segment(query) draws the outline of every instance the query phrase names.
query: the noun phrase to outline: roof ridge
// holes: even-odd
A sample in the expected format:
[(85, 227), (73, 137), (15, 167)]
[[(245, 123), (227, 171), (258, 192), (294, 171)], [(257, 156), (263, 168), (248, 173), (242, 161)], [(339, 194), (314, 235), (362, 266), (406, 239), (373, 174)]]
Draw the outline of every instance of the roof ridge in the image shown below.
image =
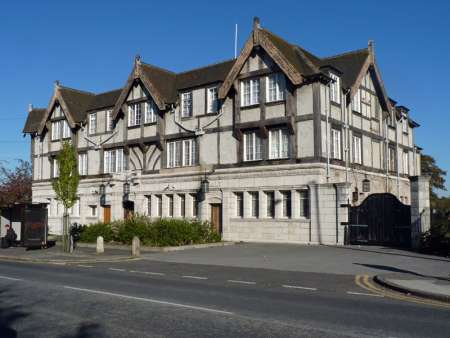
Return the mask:
[(123, 90), (123, 87), (119, 88), (118, 88), (103, 92), (102, 92), (95, 94), (97, 96), (109, 93), (116, 91)]
[(146, 63), (142, 61), (141, 60), (141, 65), (142, 65), (154, 68), (171, 74), (174, 75), (176, 75), (176, 73), (170, 70), (157, 66), (156, 66), (152, 64)]
[(326, 57), (323, 57), (322, 60), (326, 60), (328, 59), (335, 58), (352, 54), (355, 54), (363, 51), (367, 51), (368, 53), (368, 48), (361, 48), (361, 49), (345, 52), (338, 54)]
[(187, 73), (194, 71), (211, 67), (228, 62), (230, 62), (234, 60), (234, 58), (230, 58), (232, 59), (228, 59), (221, 61), (220, 61), (206, 65), (207, 66), (201, 66), (187, 70), (176, 73), (176, 75), (179, 75)]
[(93, 95), (95, 96), (96, 94), (95, 93), (82, 90), (69, 87), (65, 86), (60, 86), (61, 89), (66, 89), (77, 92), (85, 94)]

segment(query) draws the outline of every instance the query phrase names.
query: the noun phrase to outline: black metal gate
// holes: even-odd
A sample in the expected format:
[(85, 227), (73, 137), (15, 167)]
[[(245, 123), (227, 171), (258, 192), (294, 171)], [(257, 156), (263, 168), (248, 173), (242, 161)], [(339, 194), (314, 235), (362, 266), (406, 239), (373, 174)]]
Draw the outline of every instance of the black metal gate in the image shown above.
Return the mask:
[(350, 244), (370, 244), (394, 246), (409, 247), (411, 243), (411, 221), (410, 206), (405, 205), (398, 200), (396, 196), (388, 193), (371, 194), (358, 206), (350, 207), (349, 224), (349, 238)]

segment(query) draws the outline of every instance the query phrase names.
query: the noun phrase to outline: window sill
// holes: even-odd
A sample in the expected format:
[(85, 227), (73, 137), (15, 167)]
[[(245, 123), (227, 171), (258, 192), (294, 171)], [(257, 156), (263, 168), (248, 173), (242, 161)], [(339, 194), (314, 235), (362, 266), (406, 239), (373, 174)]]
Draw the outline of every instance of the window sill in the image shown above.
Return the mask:
[(336, 106), (334, 107), (339, 107), (340, 108), (341, 107), (341, 103), (336, 101), (330, 100), (331, 105)]
[(243, 106), (240, 107), (241, 110), (247, 110), (257, 108), (261, 106), (259, 105), (261, 104), (258, 103), (254, 104)]
[(150, 122), (144, 123), (144, 127), (147, 126), (152, 126), (157, 124), (157, 123), (155, 120), (154, 122)]
[(283, 99), (284, 100), (279, 100), (267, 102), (266, 101), (265, 106), (274, 106), (278, 105), (285, 104), (285, 100)]
[(129, 126), (126, 128), (131, 129), (137, 129), (141, 127), (141, 125), (132, 125), (134, 126)]
[(181, 120), (184, 121), (194, 119), (194, 116), (192, 115), (190, 116), (181, 116)]

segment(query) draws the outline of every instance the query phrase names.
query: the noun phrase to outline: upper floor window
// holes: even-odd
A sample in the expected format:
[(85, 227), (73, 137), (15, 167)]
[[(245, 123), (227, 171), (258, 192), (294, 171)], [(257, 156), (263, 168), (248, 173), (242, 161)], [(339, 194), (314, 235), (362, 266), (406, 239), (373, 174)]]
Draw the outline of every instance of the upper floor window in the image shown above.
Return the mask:
[(87, 153), (82, 153), (78, 155), (78, 165), (79, 175), (87, 175), (87, 169), (88, 171), (87, 162)]
[(152, 102), (154, 101), (147, 101), (144, 106), (145, 108), (144, 123), (152, 123), (156, 122), (156, 108), (154, 103)]
[(113, 123), (112, 114), (112, 110), (107, 110), (106, 113), (106, 132), (109, 132), (113, 130)]
[(259, 135), (256, 131), (251, 131), (249, 132), (245, 132), (243, 136), (244, 138), (244, 153), (243, 155), (244, 161), (248, 161), (261, 160), (262, 158), (262, 141)]
[(56, 104), (54, 109), (53, 112), (53, 116), (51, 117), (55, 118), (63, 116), (62, 115), (62, 110), (60, 105), (58, 104)]
[(353, 162), (358, 164), (362, 164), (362, 141), (360, 136), (354, 135), (353, 136)]
[(61, 133), (61, 126), (60, 121), (55, 121), (57, 122), (52, 122), (52, 131), (51, 140), (55, 140), (60, 139)]
[(403, 154), (403, 174), (408, 175), (409, 173), (409, 153), (406, 151), (404, 151)]
[(63, 120), (62, 123), (62, 138), (70, 138), (71, 134), (71, 131), (68, 123), (67, 120)]
[(218, 93), (218, 88), (216, 87), (212, 87), (207, 89), (207, 113), (213, 113), (217, 112), (219, 108)]
[(52, 163), (52, 176), (53, 178), (57, 178), (59, 175), (59, 167), (58, 162), (56, 158), (53, 158)]
[(355, 94), (352, 101), (352, 110), (360, 113), (361, 111), (361, 91), (362, 90), (358, 89)]
[(404, 115), (402, 122), (402, 129), (404, 133), (408, 133), (408, 118), (405, 116)]
[(270, 159), (274, 159), (289, 158), (289, 134), (287, 129), (283, 128), (279, 128), (277, 129), (271, 129), (269, 132), (269, 150), (270, 148), (269, 157)]
[(396, 151), (394, 147), (390, 146), (388, 148), (388, 170), (391, 171), (395, 171), (396, 169)]
[(267, 79), (266, 85), (266, 89), (267, 93), (266, 94), (267, 102), (271, 102), (284, 100), (285, 94), (285, 79), (284, 75), (280, 73), (276, 73), (268, 76)]
[(260, 89), (260, 85), (259, 78), (255, 78), (257, 79), (253, 79), (245, 80), (241, 81), (241, 106), (247, 106), (257, 104), (259, 103)]
[(124, 153), (122, 148), (117, 148), (119, 149), (105, 150), (104, 155), (104, 173), (117, 173), (121, 172), (126, 169), (125, 168), (125, 160)]
[(141, 104), (139, 103), (132, 103), (134, 104), (129, 104), (128, 109), (128, 125), (129, 127), (138, 126), (141, 124)]
[(179, 140), (175, 141), (167, 142), (167, 167), (172, 168), (184, 166), (193, 166), (197, 164), (197, 147), (195, 139), (186, 139), (184, 140)]
[(340, 77), (335, 74), (331, 73), (330, 72), (330, 76), (332, 80), (330, 86), (330, 95), (331, 101), (335, 102), (336, 103), (340, 103), (340, 95), (341, 91), (340, 86)]
[(96, 134), (97, 132), (97, 114), (95, 113), (91, 113), (89, 116), (89, 134)]
[(332, 128), (331, 131), (331, 158), (338, 159), (342, 159), (341, 154), (341, 131), (337, 129)]
[(181, 116), (184, 117), (191, 117), (192, 115), (193, 108), (192, 99), (192, 92), (186, 92), (181, 94)]
[(361, 92), (361, 114), (366, 117), (370, 118), (372, 115), (372, 111), (371, 106), (372, 94), (366, 90), (360, 90)]

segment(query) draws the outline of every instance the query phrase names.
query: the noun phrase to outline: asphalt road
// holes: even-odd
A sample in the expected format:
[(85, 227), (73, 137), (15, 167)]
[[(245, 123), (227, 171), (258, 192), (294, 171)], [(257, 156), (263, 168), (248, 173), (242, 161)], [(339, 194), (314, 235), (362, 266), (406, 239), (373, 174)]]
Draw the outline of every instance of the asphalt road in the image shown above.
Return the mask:
[(407, 302), (380, 296), (362, 288), (355, 284), (355, 276), (201, 265), (195, 265), (141, 260), (117, 263), (103, 263), (80, 265), (55, 265), (0, 262), (0, 337), (257, 337), (363, 337), (367, 336), (390, 337), (448, 337), (450, 330), (450, 309)]

